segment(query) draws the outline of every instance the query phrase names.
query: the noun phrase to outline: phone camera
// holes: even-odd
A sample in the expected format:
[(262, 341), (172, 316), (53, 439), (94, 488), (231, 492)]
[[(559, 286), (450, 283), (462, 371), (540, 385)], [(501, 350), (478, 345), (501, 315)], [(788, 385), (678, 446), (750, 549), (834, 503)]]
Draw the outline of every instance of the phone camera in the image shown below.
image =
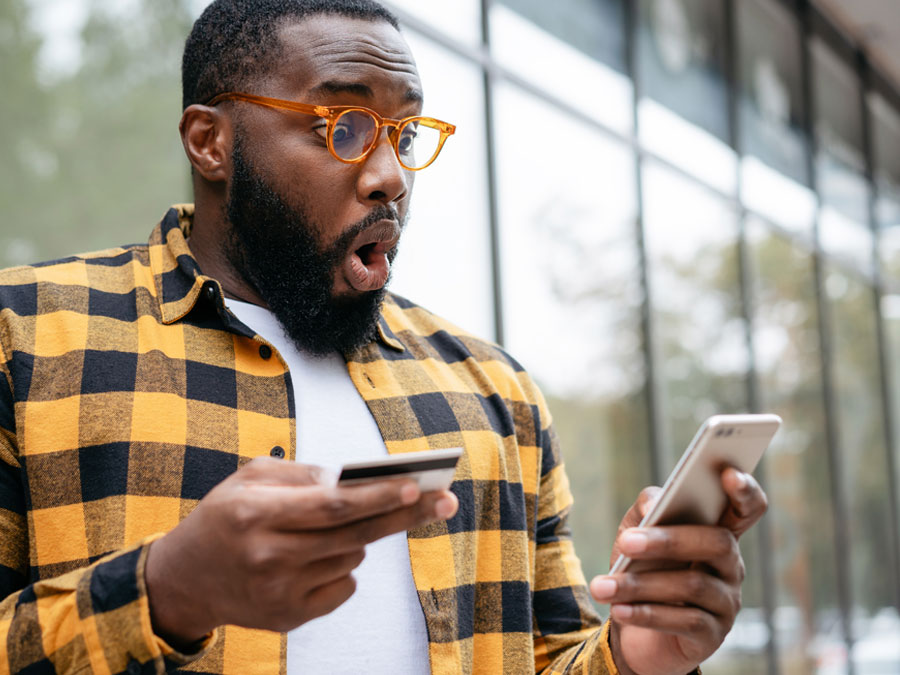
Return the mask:
[(729, 437), (733, 434), (734, 430), (733, 428), (729, 428), (726, 433), (725, 435)]

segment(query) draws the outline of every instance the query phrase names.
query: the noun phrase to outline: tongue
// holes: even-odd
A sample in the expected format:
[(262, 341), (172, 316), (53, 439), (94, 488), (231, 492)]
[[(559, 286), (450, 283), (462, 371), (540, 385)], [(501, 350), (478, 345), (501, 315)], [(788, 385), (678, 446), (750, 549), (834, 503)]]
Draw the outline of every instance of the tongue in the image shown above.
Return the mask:
[(387, 282), (390, 271), (390, 263), (385, 253), (375, 250), (371, 250), (364, 253), (365, 259), (361, 258), (358, 251), (351, 253), (346, 262), (344, 267), (347, 280), (354, 289), (361, 292), (375, 291), (383, 287)]

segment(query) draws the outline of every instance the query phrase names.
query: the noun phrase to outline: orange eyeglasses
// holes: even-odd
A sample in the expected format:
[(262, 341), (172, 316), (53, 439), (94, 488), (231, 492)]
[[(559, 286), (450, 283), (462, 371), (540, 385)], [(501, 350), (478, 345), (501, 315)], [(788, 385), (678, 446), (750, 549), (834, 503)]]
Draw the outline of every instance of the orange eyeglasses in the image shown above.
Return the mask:
[(401, 167), (410, 171), (418, 171), (431, 165), (437, 157), (448, 137), (455, 133), (456, 126), (430, 117), (413, 116), (398, 120), (385, 118), (369, 108), (353, 106), (320, 106), (236, 92), (226, 92), (215, 96), (207, 102), (207, 106), (214, 106), (223, 101), (240, 101), (275, 109), (291, 111), (323, 118), (327, 124), (326, 140), (328, 149), (335, 158), (344, 163), (355, 164), (364, 161), (375, 147), (383, 127), (393, 127), (388, 136)]

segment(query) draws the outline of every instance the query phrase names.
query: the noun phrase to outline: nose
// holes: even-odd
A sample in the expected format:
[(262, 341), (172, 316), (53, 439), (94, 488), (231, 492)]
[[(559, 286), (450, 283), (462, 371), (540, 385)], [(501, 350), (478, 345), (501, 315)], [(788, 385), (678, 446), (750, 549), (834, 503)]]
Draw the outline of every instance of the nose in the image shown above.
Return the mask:
[(358, 198), (360, 202), (368, 204), (375, 202), (387, 205), (399, 202), (406, 197), (412, 185), (413, 173), (404, 169), (400, 164), (388, 137), (388, 130), (384, 128), (376, 146), (364, 161), (357, 182)]

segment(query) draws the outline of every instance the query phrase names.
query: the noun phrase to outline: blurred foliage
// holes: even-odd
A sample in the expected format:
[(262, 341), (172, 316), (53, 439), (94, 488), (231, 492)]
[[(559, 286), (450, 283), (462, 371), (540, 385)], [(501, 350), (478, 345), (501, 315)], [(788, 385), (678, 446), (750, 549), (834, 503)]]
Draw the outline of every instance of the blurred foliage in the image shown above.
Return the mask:
[(41, 38), (31, 26), (28, 1), (0, 0), (0, 51), (4, 68), (0, 71), (0, 144), (5, 150), (0, 161), (0, 265), (21, 264), (124, 243), (143, 241), (170, 204), (190, 199), (189, 173), (177, 129), (180, 112), (180, 54), (192, 21), (186, 0), (143, 0), (125, 5), (93, 0), (82, 32), (80, 61), (70, 74), (49, 73), (40, 60)]

